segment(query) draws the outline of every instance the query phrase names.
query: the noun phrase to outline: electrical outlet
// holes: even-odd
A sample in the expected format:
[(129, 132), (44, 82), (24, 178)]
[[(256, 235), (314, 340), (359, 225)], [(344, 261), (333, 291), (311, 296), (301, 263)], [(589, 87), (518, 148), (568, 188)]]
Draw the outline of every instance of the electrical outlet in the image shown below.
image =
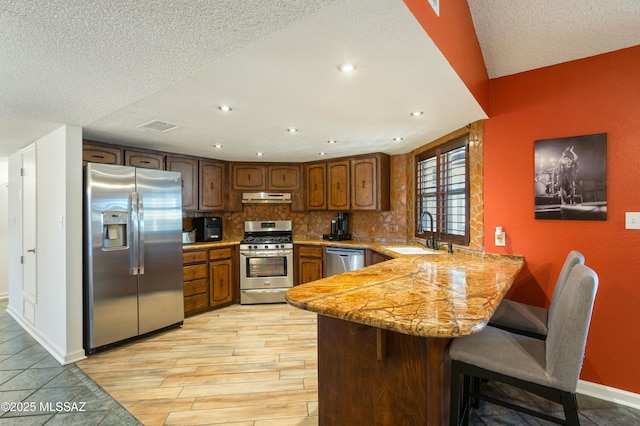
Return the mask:
[(625, 227), (627, 229), (640, 229), (640, 212), (626, 212), (626, 216)]

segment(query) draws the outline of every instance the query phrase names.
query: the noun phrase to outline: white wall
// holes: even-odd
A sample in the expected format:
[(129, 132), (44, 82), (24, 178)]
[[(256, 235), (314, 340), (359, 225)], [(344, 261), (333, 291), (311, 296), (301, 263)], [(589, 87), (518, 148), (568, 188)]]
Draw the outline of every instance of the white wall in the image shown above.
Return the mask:
[(0, 299), (4, 299), (8, 297), (8, 212), (8, 158), (0, 158)]
[[(64, 126), (36, 141), (37, 227), (37, 302), (35, 308), (35, 321), (33, 325), (24, 320), (21, 303), (13, 299), (20, 299), (18, 283), (10, 282), (9, 313), (63, 365), (85, 357), (82, 342), (82, 167), (82, 132), (79, 127)], [(11, 280), (17, 279), (18, 274), (12, 274)], [(10, 240), (17, 233), (10, 232)]]

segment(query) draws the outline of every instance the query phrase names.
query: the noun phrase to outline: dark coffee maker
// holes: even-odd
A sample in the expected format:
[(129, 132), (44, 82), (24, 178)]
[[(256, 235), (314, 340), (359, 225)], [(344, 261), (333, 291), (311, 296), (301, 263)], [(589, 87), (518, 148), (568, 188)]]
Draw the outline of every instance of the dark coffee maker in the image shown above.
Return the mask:
[(351, 240), (351, 234), (349, 234), (348, 213), (344, 212), (339, 212), (336, 219), (332, 219), (331, 223), (330, 234), (323, 234), (323, 239), (332, 241), (337, 240)]
[(222, 217), (197, 217), (199, 218), (194, 218), (193, 223), (196, 233), (196, 241), (199, 242), (218, 241), (222, 240)]

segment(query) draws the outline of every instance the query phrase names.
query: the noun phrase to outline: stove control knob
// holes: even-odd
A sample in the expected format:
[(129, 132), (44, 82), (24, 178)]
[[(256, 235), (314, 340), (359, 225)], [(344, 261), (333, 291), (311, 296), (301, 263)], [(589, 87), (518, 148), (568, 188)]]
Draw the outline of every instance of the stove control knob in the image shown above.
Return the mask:
[(257, 246), (253, 246), (254, 249), (257, 249), (259, 247)]
[(269, 248), (268, 245), (265, 245), (264, 248), (267, 249)]

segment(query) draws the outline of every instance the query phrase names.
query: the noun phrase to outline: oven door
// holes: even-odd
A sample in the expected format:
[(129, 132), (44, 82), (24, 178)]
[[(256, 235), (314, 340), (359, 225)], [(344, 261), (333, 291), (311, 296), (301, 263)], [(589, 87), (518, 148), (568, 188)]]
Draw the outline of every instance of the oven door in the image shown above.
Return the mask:
[(240, 251), (240, 284), (241, 290), (260, 289), (285, 288), (293, 287), (293, 250), (289, 249), (279, 250), (244, 250)]

